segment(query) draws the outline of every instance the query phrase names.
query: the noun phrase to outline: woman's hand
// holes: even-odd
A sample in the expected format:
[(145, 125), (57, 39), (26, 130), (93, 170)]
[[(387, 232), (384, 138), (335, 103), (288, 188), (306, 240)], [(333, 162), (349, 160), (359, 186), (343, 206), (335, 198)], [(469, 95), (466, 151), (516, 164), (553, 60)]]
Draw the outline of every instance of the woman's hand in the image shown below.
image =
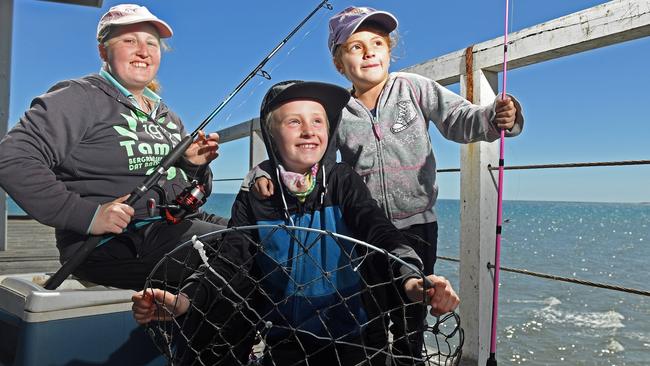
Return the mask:
[(166, 321), (170, 320), (174, 317), (181, 315), (187, 312), (190, 306), (190, 301), (185, 294), (181, 293), (177, 296), (165, 290), (149, 288), (149, 289), (135, 293), (132, 297), (132, 307), (133, 315), (138, 324), (146, 324), (153, 320), (160, 321)]
[[(439, 316), (454, 310), (460, 302), (460, 300), (448, 280), (440, 276), (429, 275), (427, 278), (434, 286), (426, 290), (426, 301), (431, 307), (430, 313), (434, 316)], [(405, 293), (411, 301), (417, 302), (421, 302), (425, 293), (423, 286), (423, 279), (419, 278), (410, 278), (405, 282), (404, 287)]]
[(89, 232), (93, 235), (101, 235), (109, 233), (118, 234), (122, 233), (131, 220), (135, 212), (131, 206), (123, 203), (130, 195), (126, 195), (116, 199), (116, 200), (101, 205), (93, 221)]
[(196, 139), (187, 149), (184, 155), (187, 160), (196, 165), (203, 165), (209, 163), (217, 157), (218, 157), (219, 141), (219, 135), (216, 133), (211, 133), (207, 136), (203, 131), (199, 131)]

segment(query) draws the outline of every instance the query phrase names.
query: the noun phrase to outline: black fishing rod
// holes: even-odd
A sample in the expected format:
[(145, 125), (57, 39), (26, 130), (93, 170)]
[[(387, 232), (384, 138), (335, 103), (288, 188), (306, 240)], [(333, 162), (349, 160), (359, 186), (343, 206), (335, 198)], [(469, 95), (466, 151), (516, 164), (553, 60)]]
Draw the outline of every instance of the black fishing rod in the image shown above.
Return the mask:
[[(131, 192), (128, 198), (124, 203), (131, 206), (146, 194), (151, 188), (157, 184), (161, 177), (165, 175), (168, 169), (174, 165), (185, 152), (197, 136), (198, 134), (253, 77), (259, 74), (266, 79), (270, 79), (270, 75), (266, 71), (262, 70), (266, 64), (302, 27), (320, 8), (325, 7), (331, 11), (332, 7), (328, 0), (324, 0), (314, 9), (259, 63), (236, 87), (201, 123), (192, 133), (184, 137), (161, 161), (153, 173), (146, 178), (142, 183)], [(63, 266), (46, 281), (44, 288), (48, 290), (54, 290), (80, 265), (85, 261), (92, 251), (100, 242), (102, 236), (92, 236), (85, 241), (80, 249), (76, 251), (72, 257), (62, 265)]]

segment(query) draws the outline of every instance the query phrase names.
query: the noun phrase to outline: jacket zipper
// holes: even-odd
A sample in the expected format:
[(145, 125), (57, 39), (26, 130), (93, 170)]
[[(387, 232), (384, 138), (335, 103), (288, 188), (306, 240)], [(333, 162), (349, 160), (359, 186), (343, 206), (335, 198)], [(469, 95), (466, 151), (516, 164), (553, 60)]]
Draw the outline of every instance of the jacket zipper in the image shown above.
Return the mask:
[(388, 84), (389, 80), (380, 94), (375, 110), (376, 117), (372, 115), (369, 109), (365, 105), (355, 98), (357, 102), (367, 113), (371, 121), (371, 125), (376, 144), (379, 163), (379, 167), (378, 171), (380, 178), (380, 185), (384, 203), (383, 208), (387, 218), (392, 221), (392, 213), (389, 206), (387, 187), (384, 168), (385, 168), (384, 162), (383, 145), (383, 136), (379, 122), (380, 118), (380, 106), (383, 96), (383, 92)]
[[(298, 284), (295, 290), (296, 294), (294, 298), (299, 299), (304, 298), (304, 294), (302, 294), (302, 272), (297, 269), (301, 268), (304, 262), (303, 258), (306, 254), (303, 247), (299, 244), (305, 242), (306, 231), (299, 231), (295, 234), (300, 243), (296, 243), (296, 249), (294, 253), (295, 258), (294, 263), (294, 268), (291, 270), (294, 274), (294, 280), (296, 284)], [(297, 204), (298, 210), (296, 218), (296, 225), (299, 227), (303, 227), (304, 221), (304, 204), (298, 201)], [(295, 300), (292, 305), (293, 319), (294, 321), (298, 319), (301, 311), (301, 308)]]

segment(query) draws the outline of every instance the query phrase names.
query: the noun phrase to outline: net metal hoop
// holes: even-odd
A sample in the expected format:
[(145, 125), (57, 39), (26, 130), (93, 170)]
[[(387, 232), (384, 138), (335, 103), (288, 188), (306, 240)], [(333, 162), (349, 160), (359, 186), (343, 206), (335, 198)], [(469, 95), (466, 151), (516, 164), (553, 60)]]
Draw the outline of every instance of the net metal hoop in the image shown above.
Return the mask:
[[(257, 327), (257, 355), (254, 346), (248, 363), (239, 363), (250, 365), (276, 365), (272, 359), (270, 363), (263, 363), (263, 350), (258, 349), (261, 343), (263, 348), (266, 344), (265, 335), (273, 329), (286, 329), (270, 322), (263, 321), (264, 315), (260, 314), (248, 301), (229, 286), (228, 281), (224, 278), (208, 264), (205, 252), (201, 253), (203, 242), (208, 242), (229, 233), (238, 233), (246, 237), (249, 233), (264, 229), (269, 230), (265, 240), (279, 231), (284, 231), (290, 234), (297, 232), (304, 232), (316, 234), (319, 241), (322, 237), (331, 237), (340, 245), (340, 241), (346, 241), (353, 245), (353, 251), (358, 246), (367, 250), (367, 254), (359, 257), (352, 271), (357, 271), (368, 255), (374, 255), (378, 253), (408, 268), (415, 276), (426, 279), (423, 273), (416, 267), (384, 249), (348, 236), (324, 230), (287, 225), (250, 225), (246, 226), (233, 227), (207, 233), (182, 243), (156, 264), (145, 284), (145, 290), (155, 286), (151, 276), (162, 268), (169, 257), (192, 246), (199, 252), (205, 267), (228, 288), (233, 292), (243, 305), (243, 310), (252, 314), (262, 322), (252, 322), (250, 327)], [(416, 359), (404, 356), (392, 354), (390, 350), (368, 347), (364, 347), (364, 353), (373, 355), (383, 354), (395, 360), (395, 364), (434, 365), (457, 365), (460, 361), (464, 339), (464, 332), (460, 325), (460, 318), (456, 313), (452, 312), (437, 318), (432, 326), (428, 324), (424, 330), (425, 348), (422, 358)], [(168, 359), (171, 365), (188, 364), (184, 362), (178, 363), (175, 359), (176, 349), (174, 343), (183, 338), (188, 342), (188, 338), (181, 331), (182, 338), (169, 329), (175, 327), (180, 329), (184, 326), (175, 318), (167, 322), (154, 322), (147, 325), (147, 330), (157, 347)], [(333, 342), (337, 345), (358, 346), (343, 339), (334, 339), (305, 331), (291, 328), (292, 333), (303, 335), (308, 335), (318, 340)], [(345, 365), (349, 364), (339, 360), (339, 364)], [(207, 363), (199, 362), (199, 366)], [(263, 243), (263, 237), (258, 241)], [(449, 339), (454, 339), (450, 344)], [(442, 336), (443, 342), (439, 341)]]

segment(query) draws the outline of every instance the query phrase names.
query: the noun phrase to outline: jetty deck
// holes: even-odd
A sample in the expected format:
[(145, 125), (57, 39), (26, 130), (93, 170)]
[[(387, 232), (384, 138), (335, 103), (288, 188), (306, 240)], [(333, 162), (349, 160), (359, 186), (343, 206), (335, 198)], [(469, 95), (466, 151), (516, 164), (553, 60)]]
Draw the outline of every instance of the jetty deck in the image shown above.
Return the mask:
[(36, 272), (55, 272), (60, 266), (58, 259), (58, 252), (55, 244), (54, 229), (39, 223), (32, 219), (18, 218), (10, 218), (7, 222), (7, 251), (0, 251), (0, 275)]

